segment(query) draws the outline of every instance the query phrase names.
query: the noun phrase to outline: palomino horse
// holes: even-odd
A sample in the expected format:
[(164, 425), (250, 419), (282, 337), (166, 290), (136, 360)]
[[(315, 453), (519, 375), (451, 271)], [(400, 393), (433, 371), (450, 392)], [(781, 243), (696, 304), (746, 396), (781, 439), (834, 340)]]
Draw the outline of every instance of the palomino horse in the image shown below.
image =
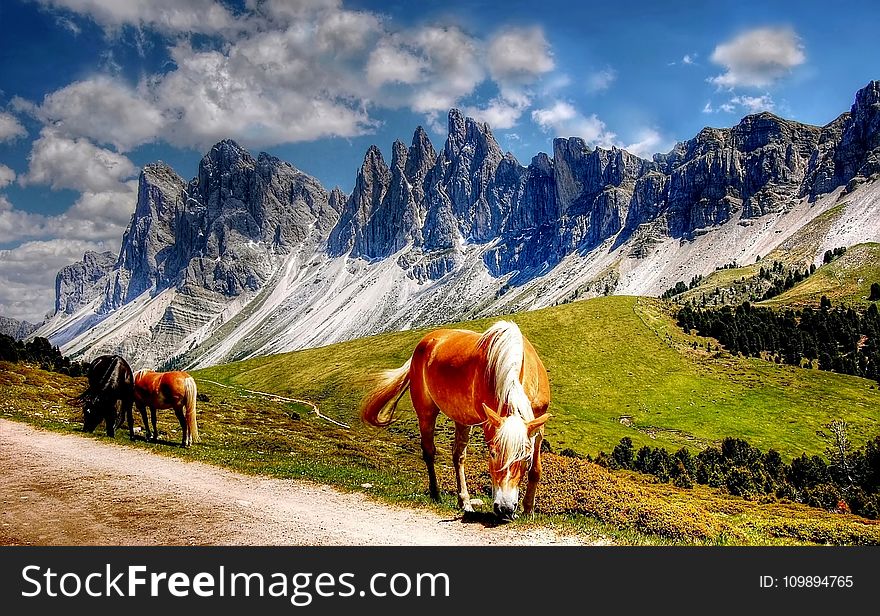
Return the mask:
[(523, 474), (528, 468), (528, 482), (523, 505), (525, 514), (532, 513), (541, 472), (540, 447), (550, 399), (548, 374), (534, 348), (513, 322), (499, 321), (483, 334), (466, 330), (438, 329), (427, 334), (417, 345), (410, 359), (398, 369), (386, 371), (377, 376), (377, 385), (364, 399), (361, 409), (361, 419), (375, 427), (385, 427), (392, 423), (398, 402), (408, 388), (418, 418), (423, 456), (428, 472), (430, 494), (435, 501), (439, 499), (434, 463), (436, 450), (434, 440), (436, 420), (440, 411), (455, 422), (455, 439), (453, 457), (458, 493), (458, 505), (467, 512), (473, 511), (466, 483), (464, 464), (472, 425), (481, 425), (490, 455), (488, 464), (493, 486), (493, 510), (503, 521), (514, 518), (518, 503), (518, 488)]
[[(111, 437), (115, 436), (115, 429), (121, 425), (122, 417), (131, 415), (134, 382), (131, 368), (123, 358), (117, 355), (102, 355), (92, 361), (88, 370), (88, 388), (73, 400), (83, 408), (83, 431), (92, 433), (101, 422), (105, 422), (107, 435)], [(130, 438), (135, 438), (131, 424), (129, 424)]]
[[(151, 433), (147, 423), (146, 406), (150, 407), (152, 424), (152, 441), (159, 439), (156, 420), (157, 410), (173, 408), (182, 428), (182, 447), (188, 447), (199, 440), (196, 412), (197, 389), (194, 379), (185, 372), (180, 371), (166, 372), (157, 372), (141, 370), (134, 374), (134, 401), (143, 419), (147, 440), (151, 439)], [(133, 422), (129, 411), (129, 425)]]

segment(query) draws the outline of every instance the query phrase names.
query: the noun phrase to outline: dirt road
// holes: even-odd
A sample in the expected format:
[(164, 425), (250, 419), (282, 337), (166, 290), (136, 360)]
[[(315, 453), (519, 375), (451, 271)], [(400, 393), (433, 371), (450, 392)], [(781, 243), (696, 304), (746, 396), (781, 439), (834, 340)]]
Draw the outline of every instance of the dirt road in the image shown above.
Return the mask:
[(586, 538), (559, 536), (551, 530), (485, 526), (479, 523), (465, 523), (450, 514), (446, 519), (430, 511), (391, 506), (377, 502), (360, 493), (347, 493), (302, 481), (259, 478), (84, 437), (42, 431), (23, 424), (0, 420), (0, 544), (77, 545), (426, 545), (578, 544), (586, 542)]

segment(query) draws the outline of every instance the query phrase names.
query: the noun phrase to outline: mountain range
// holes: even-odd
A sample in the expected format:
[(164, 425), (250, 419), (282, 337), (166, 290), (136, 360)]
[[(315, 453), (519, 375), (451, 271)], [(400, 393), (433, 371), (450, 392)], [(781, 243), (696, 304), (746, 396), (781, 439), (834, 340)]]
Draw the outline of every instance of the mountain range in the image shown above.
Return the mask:
[(255, 157), (230, 139), (219, 142), (201, 159), (196, 177), (187, 181), (162, 162), (145, 166), (140, 175), (136, 207), (117, 254), (92, 252), (57, 273), (55, 314), (36, 330), (69, 354), (86, 359), (105, 352), (121, 352), (136, 367), (196, 367), (335, 342), (371, 334), (531, 309), (603, 294), (657, 295), (674, 284), (732, 262), (745, 263), (784, 247), (803, 263), (820, 263), (825, 250), (880, 238), (880, 81), (857, 91), (852, 108), (822, 128), (788, 120), (766, 112), (748, 116), (731, 128), (704, 128), (693, 138), (648, 161), (619, 148), (591, 148), (578, 137), (554, 139), (552, 154), (538, 153), (526, 166), (500, 148), (489, 126), (451, 109), (446, 142), (437, 149), (420, 126), (408, 144), (395, 140), (389, 162), (375, 145), (367, 151), (350, 194), (324, 188), (316, 179), (266, 152)]

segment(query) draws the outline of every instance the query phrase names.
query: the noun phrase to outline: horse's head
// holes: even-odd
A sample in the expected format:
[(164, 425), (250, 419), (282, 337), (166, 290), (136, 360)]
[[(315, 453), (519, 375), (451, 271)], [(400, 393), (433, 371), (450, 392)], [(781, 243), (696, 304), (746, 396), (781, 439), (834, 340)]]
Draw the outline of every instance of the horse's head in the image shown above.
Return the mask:
[(95, 407), (94, 400), (85, 400), (83, 404), (83, 431), (89, 433), (93, 432), (100, 423), (104, 420), (104, 416)]
[(489, 469), (493, 486), (493, 508), (496, 515), (503, 520), (509, 520), (513, 518), (518, 505), (518, 488), (523, 476), (530, 464), (534, 453), (535, 436), (550, 417), (549, 413), (528, 422), (515, 413), (502, 417), (494, 410), (483, 404), (487, 420), (483, 426), (486, 440), (489, 450)]

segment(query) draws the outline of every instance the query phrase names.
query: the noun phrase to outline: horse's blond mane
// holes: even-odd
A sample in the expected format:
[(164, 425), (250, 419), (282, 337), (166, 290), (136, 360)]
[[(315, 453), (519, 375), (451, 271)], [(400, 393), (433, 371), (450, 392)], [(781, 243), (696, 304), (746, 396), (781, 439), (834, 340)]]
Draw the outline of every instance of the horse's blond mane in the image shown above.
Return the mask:
[(508, 415), (496, 432), (494, 439), (505, 468), (532, 455), (533, 440), (528, 437), (526, 422), (534, 420), (534, 413), (529, 399), (520, 380), (524, 359), (524, 346), (522, 333), (514, 322), (506, 321), (498, 321), (481, 336), (479, 346), (486, 349), (487, 365), (487, 376), (494, 385), (495, 396), (499, 406), (496, 410), (501, 415), (505, 406), (509, 409)]

